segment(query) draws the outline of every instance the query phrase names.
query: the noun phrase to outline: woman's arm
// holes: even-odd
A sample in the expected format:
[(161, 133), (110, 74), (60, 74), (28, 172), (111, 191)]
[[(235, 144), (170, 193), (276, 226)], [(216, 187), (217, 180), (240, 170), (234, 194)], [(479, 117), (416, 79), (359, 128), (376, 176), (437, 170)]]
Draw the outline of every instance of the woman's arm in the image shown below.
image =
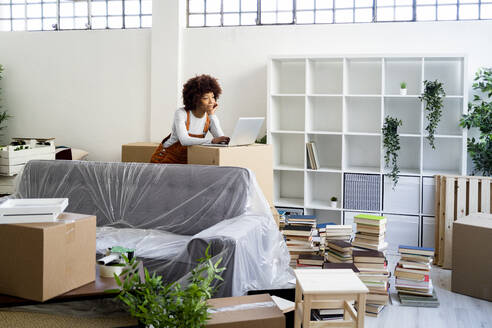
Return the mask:
[(176, 112), (175, 119), (174, 123), (176, 132), (181, 145), (185, 146), (196, 145), (207, 143), (211, 141), (211, 138), (202, 138), (190, 137), (186, 128), (186, 123), (187, 115), (185, 110), (179, 110)]
[(214, 114), (209, 116), (210, 120), (210, 131), (214, 138), (215, 137), (219, 137), (224, 136), (224, 134), (221, 128), (218, 116)]

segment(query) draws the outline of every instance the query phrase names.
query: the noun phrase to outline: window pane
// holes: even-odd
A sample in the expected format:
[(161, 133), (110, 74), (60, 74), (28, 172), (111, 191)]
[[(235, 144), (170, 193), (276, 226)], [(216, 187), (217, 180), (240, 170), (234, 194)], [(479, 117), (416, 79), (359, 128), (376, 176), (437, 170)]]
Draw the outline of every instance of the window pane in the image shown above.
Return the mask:
[[(3, 18), (10, 18), (10, 6), (8, 5), (0, 5), (0, 19)], [(9, 24), (10, 26), (10, 23)]]
[(237, 14), (224, 14), (223, 20), (223, 24), (226, 26), (234, 26), (239, 25), (239, 14), (235, 13)]
[(111, 15), (122, 15), (123, 12), (122, 11), (123, 9), (121, 0), (117, 0), (115, 1), (108, 1), (108, 14)]
[(482, 4), (481, 13), (481, 18), (484, 19), (492, 19), (492, 4)]
[[(30, 18), (40, 18), (41, 16), (41, 5), (39, 4), (29, 4), (31, 5), (27, 5), (27, 17)], [(29, 27), (28, 28), (29, 30)]]
[(92, 20), (92, 28), (95, 29), (105, 29), (106, 27), (106, 17), (93, 17)]
[(395, 12), (395, 20), (400, 21), (408, 21), (413, 19), (413, 8), (411, 7), (396, 7)]
[(25, 29), (25, 21), (23, 20), (13, 20), (12, 23), (12, 30), (15, 31), (24, 31)]
[[(152, 14), (152, 0), (141, 0), (141, 13), (144, 14)], [(151, 25), (151, 16), (149, 20), (149, 18), (146, 19), (146, 24), (148, 24), (150, 22)]]
[(413, 4), (413, 0), (395, 0), (395, 5), (400, 6), (398, 5), (405, 6), (412, 6)]
[(239, 12), (239, 0), (227, 0), (223, 2), (223, 11), (226, 12)]
[(332, 9), (333, 7), (333, 0), (316, 0), (316, 8), (319, 9)]
[(261, 17), (261, 23), (264, 24), (274, 24), (278, 22), (276, 20), (277, 16), (275, 12), (262, 12)]
[(140, 6), (138, 0), (125, 0), (125, 14), (128, 15), (138, 15), (140, 12)]
[(148, 15), (150, 16), (143, 16), (141, 21), (142, 25), (142, 27), (152, 27), (152, 16)]
[(437, 3), (440, 4), (457, 4), (457, 0), (438, 0)]
[(324, 10), (322, 11), (317, 11), (316, 13), (315, 20), (316, 18), (316, 23), (333, 23), (333, 11), (329, 10)]
[[(24, 18), (25, 16), (25, 5), (12, 5), (12, 17), (15, 18)], [(18, 23), (14, 24), (14, 25), (18, 27), (19, 25)]]
[(140, 17), (138, 16), (126, 16), (125, 19), (125, 27), (128, 28), (139, 28), (140, 26)]
[(364, 9), (356, 9), (355, 12), (355, 22), (372, 22), (373, 17), (372, 16), (372, 8), (368, 8)]
[(278, 23), (284, 24), (288, 24), (293, 23), (293, 13), (291, 12), (279, 12), (278, 15)]
[(208, 14), (210, 15), (206, 15), (206, 26), (220, 26), (221, 22), (221, 15), (219, 14)]
[(460, 5), (459, 14), (459, 18), (464, 20), (469, 19), (478, 19), (479, 17), (479, 7), (480, 6), (471, 4), (472, 5), (466, 4), (468, 5)]
[(46, 19), (47, 18), (43, 19), (43, 30), (47, 30), (49, 31), (54, 30), (54, 29), (53, 25), (56, 24), (56, 19), (54, 18), (50, 18)]
[(280, 0), (277, 2), (278, 6), (278, 10), (293, 10), (293, 1), (289, 0)]
[(354, 5), (355, 5), (356, 8), (366, 8), (371, 7), (372, 9), (373, 4), (373, 0), (356, 0)]
[(298, 11), (297, 14), (297, 23), (300, 24), (313, 24), (314, 22), (314, 11)]
[(106, 4), (105, 2), (101, 2), (97, 1), (99, 2), (92, 2), (91, 9), (91, 14), (94, 16), (106, 15)]
[(353, 10), (351, 9), (347, 10), (346, 9), (342, 10), (336, 10), (335, 13), (335, 22), (338, 23), (342, 23), (353, 22)]
[(87, 26), (88, 22), (87, 18), (75, 18), (75, 24), (74, 28), (77, 29), (87, 29)]
[(424, 5), (428, 4), (430, 5), (434, 5), (436, 4), (436, 0), (416, 0), (416, 4), (419, 5)]
[(276, 6), (277, 1), (275, 0), (262, 0), (261, 3), (261, 10), (264, 11), (273, 11), (277, 9)]
[(37, 31), (42, 30), (42, 28), (41, 19), (28, 19), (27, 22), (27, 29), (31, 31)]
[(377, 6), (379, 7), (394, 6), (394, 0), (377, 0)]
[(457, 18), (457, 6), (455, 5), (448, 5), (444, 6), (439, 6), (438, 9), (438, 20), (456, 20)]
[(256, 17), (257, 17), (256, 13), (252, 14), (253, 13), (248, 13), (246, 14), (241, 14), (241, 25), (256, 25)]
[(60, 3), (60, 16), (64, 17), (73, 16), (74, 10), (74, 8), (73, 3)]
[(419, 21), (424, 21), (435, 20), (436, 18), (436, 8), (433, 6), (424, 6), (422, 7), (417, 7), (417, 11), (416, 13), (418, 22)]
[(88, 7), (87, 2), (76, 2), (75, 5), (75, 15), (78, 16), (87, 16), (88, 14)]
[[(335, 0), (335, 8), (352, 8), (354, 3), (353, 2), (352, 0)], [(334, 15), (337, 16), (337, 14)]]
[[(206, 11), (209, 12), (220, 13), (221, 7), (221, 0), (207, 0), (206, 3)], [(208, 25), (208, 21), (207, 19), (207, 23)]]
[(192, 13), (203, 13), (204, 11), (204, 0), (189, 0), (189, 12)]
[(204, 26), (204, 15), (189, 15), (189, 26), (195, 27), (198, 26)]
[(299, 10), (301, 10), (306, 9), (304, 10), (314, 9), (314, 0), (297, 0), (297, 7), (295, 7)]
[(394, 19), (394, 9), (391, 7), (385, 7), (381, 8), (377, 8), (377, 12), (376, 13), (377, 17), (377, 21), (393, 21)]
[(60, 29), (73, 29), (74, 27), (74, 19), (72, 18), (61, 18), (60, 21)]
[(44, 17), (56, 17), (57, 13), (56, 4), (43, 4), (43, 11)]
[(242, 0), (241, 3), (241, 10), (244, 11), (255, 11), (256, 13), (257, 7), (257, 0)]
[(108, 20), (108, 24), (109, 28), (122, 28), (123, 26), (123, 17), (121, 16), (117, 16), (115, 17), (109, 17)]
[(11, 24), (10, 20), (0, 20), (0, 31), (10, 31), (11, 29)]

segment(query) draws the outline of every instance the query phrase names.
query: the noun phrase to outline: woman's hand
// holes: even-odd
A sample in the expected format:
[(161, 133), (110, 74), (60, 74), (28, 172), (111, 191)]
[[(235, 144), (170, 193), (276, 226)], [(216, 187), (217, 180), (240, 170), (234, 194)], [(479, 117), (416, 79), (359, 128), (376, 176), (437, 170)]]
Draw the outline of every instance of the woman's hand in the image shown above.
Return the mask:
[(216, 144), (223, 143), (228, 144), (230, 140), (230, 138), (225, 136), (220, 136), (222, 137), (214, 137), (212, 140), (212, 144)]
[(210, 115), (214, 115), (216, 110), (218, 109), (218, 104), (216, 103), (207, 110), (209, 116)]

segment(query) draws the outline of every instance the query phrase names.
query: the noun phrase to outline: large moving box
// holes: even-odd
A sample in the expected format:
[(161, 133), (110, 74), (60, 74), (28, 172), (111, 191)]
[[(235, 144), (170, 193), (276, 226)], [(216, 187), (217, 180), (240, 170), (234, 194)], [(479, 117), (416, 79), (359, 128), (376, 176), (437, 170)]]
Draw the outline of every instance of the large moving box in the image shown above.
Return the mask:
[(451, 289), (454, 292), (492, 301), (492, 215), (480, 214), (473, 214), (453, 222), (452, 274)]
[(0, 270), (0, 294), (4, 294), (37, 301), (45, 301), (91, 282), (95, 280), (96, 228), (96, 217), (81, 214), (63, 213), (58, 218), (63, 222), (55, 223), (5, 224), (0, 225), (0, 257), (2, 262)]
[(223, 166), (233, 166), (247, 168), (253, 171), (260, 186), (268, 202), (273, 206), (273, 160), (272, 145), (260, 144), (253, 144), (246, 146), (223, 147), (205, 146), (197, 145), (188, 147), (188, 164), (214, 165)]
[(206, 328), (285, 328), (285, 318), (282, 312), (268, 294), (260, 294), (258, 295), (221, 298), (210, 299), (208, 302), (216, 312), (211, 314), (211, 318), (207, 323)]
[(156, 142), (137, 142), (135, 143), (131, 143), (122, 145), (122, 162), (135, 162), (150, 163), (151, 157), (155, 150), (160, 144)]

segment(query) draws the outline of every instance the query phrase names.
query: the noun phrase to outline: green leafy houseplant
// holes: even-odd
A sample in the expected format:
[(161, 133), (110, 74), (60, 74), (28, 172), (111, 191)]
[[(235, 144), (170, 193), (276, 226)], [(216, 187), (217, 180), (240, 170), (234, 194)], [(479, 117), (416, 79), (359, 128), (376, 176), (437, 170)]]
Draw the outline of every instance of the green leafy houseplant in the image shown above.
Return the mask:
[(442, 84), (438, 80), (432, 81), (424, 80), (424, 93), (418, 98), (422, 101), (425, 101), (425, 105), (426, 117), (428, 123), (425, 129), (428, 133), (427, 139), (432, 148), (435, 149), (434, 136), (442, 115), (443, 100), (446, 95)]
[(142, 324), (146, 326), (160, 327), (196, 328), (203, 327), (209, 318), (207, 299), (211, 298), (214, 291), (212, 284), (216, 279), (222, 281), (219, 275), (226, 268), (220, 268), (221, 259), (213, 263), (207, 247), (205, 258), (199, 259), (199, 265), (193, 270), (186, 286), (177, 283), (163, 284), (161, 276), (152, 275), (145, 269), (145, 278), (142, 282), (138, 272), (138, 263), (135, 259), (129, 260), (125, 257), (125, 261), (129, 269), (124, 270), (119, 278), (116, 274), (114, 279), (121, 290), (112, 290), (107, 292), (119, 292), (117, 298), (123, 302), (126, 310)]
[(407, 85), (406, 82), (401, 82), (400, 85), (400, 89), (406, 89)]
[(492, 176), (492, 68), (481, 68), (476, 74), (473, 85), (473, 89), (478, 93), (474, 95), (473, 102), (468, 103), (468, 114), (463, 115), (460, 121), (460, 126), (468, 129), (473, 128), (478, 128), (480, 132), (478, 139), (472, 138), (468, 138), (467, 142), (468, 150), (472, 159), (474, 166), (473, 174), (479, 173), (488, 176)]
[[(8, 114), (6, 110), (2, 110), (2, 104), (1, 91), (1, 87), (0, 90), (0, 131), (4, 130), (7, 127), (3, 124), (7, 123), (5, 122), (12, 116), (8, 115)], [(2, 80), (2, 74), (3, 70), (4, 70), (2, 65), (0, 63), (0, 80)], [(2, 136), (1, 133), (0, 136)]]
[(393, 182), (393, 188), (397, 185), (398, 181), (398, 175), (400, 172), (398, 164), (398, 153), (400, 149), (400, 141), (398, 131), (398, 127), (402, 125), (402, 121), (396, 118), (390, 116), (386, 116), (382, 130), (383, 136), (383, 143), (385, 150), (385, 167), (389, 167), (391, 161), (391, 172), (386, 175), (391, 177)]
[(334, 202), (338, 201), (337, 197), (333, 196), (333, 198), (332, 196), (330, 200), (333, 202)]

